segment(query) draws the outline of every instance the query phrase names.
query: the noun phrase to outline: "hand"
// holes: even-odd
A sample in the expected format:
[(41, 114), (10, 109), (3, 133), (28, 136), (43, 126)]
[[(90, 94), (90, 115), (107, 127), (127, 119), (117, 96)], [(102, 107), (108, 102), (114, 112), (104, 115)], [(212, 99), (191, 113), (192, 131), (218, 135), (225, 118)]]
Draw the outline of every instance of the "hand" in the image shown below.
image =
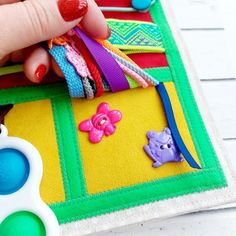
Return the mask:
[(0, 66), (2, 66), (9, 61), (16, 63), (24, 62), (24, 72), (28, 79), (38, 84), (43, 78), (51, 67), (57, 74), (62, 75), (57, 65), (52, 59), (45, 49), (42, 48), (38, 43), (61, 35), (65, 33), (75, 26), (80, 22), (83, 28), (91, 37), (103, 39), (109, 37), (110, 31), (106, 24), (105, 19), (101, 12), (93, 0), (27, 0), (23, 2), (19, 0), (0, 0)]

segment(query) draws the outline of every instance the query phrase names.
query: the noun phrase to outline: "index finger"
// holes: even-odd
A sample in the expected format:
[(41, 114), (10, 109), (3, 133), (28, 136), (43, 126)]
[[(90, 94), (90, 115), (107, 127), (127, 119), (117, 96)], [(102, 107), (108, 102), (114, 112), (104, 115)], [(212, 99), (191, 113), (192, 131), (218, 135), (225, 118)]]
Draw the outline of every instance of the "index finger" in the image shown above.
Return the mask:
[(88, 11), (84, 16), (81, 22), (82, 27), (83, 27), (90, 36), (95, 38), (104, 39), (108, 38), (110, 35), (110, 30), (107, 25), (106, 22), (105, 18), (103, 15), (103, 14), (97, 5), (93, 0), (88, 0)]

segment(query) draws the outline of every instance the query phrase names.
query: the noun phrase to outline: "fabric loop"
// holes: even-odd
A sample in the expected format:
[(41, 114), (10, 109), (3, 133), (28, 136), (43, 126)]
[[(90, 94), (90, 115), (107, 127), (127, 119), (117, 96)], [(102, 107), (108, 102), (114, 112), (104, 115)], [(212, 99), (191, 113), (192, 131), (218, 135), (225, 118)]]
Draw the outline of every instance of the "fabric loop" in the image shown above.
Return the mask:
[(116, 92), (129, 89), (130, 88), (128, 83), (122, 70), (117, 63), (106, 49), (103, 48), (99, 43), (94, 40), (90, 38), (84, 33), (83, 33), (79, 27), (75, 27), (74, 30), (76, 33), (83, 41), (95, 60), (99, 68), (103, 74), (108, 83), (110, 87), (112, 92)]
[(69, 91), (71, 97), (77, 97), (75, 98), (85, 97), (83, 86), (82, 82), (79, 76), (76, 72), (74, 67), (69, 63), (68, 62), (66, 56), (66, 49), (62, 46), (60, 46), (54, 45), (52, 49), (49, 50), (49, 52), (53, 57), (56, 61), (60, 67), (64, 75), (67, 82), (68, 87)]

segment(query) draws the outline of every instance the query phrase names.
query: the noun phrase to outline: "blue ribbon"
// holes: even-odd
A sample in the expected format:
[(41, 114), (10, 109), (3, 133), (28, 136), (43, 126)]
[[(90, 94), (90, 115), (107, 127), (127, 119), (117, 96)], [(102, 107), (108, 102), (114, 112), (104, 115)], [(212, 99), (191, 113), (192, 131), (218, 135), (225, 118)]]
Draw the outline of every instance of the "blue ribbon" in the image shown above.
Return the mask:
[(164, 108), (166, 115), (167, 121), (170, 129), (172, 133), (173, 138), (179, 150), (182, 154), (188, 163), (192, 168), (201, 169), (201, 168), (196, 162), (188, 150), (183, 141), (180, 134), (178, 129), (176, 123), (172, 107), (170, 99), (168, 94), (163, 83), (160, 83), (156, 86), (155, 87), (161, 98)]
[(53, 48), (49, 50), (49, 52), (53, 57), (58, 64), (64, 75), (68, 86), (69, 92), (71, 97), (79, 98), (81, 97), (85, 97), (85, 95), (83, 85), (80, 77), (77, 73), (74, 67), (68, 61), (66, 57), (66, 51), (65, 47), (61, 46), (53, 45)]

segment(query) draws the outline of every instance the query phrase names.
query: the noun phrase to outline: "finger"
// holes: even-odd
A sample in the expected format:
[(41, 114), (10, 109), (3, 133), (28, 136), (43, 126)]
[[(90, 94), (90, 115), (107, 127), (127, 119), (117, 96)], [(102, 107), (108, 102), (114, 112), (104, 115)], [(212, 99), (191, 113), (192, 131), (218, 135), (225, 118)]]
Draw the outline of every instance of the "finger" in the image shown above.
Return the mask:
[(27, 0), (27, 1), (4, 5), (0, 6), (0, 23), (1, 27), (0, 42), (0, 59), (4, 56), (16, 50), (18, 50), (48, 39), (56, 37), (65, 33), (79, 23), (83, 15), (86, 14), (88, 7), (86, 0), (58, 0), (58, 2), (55, 0)]
[(0, 0), (0, 5), (9, 4), (13, 3), (20, 2), (20, 0)]
[(107, 25), (106, 22), (106, 21), (102, 13), (95, 2), (90, 0), (89, 2), (88, 0), (88, 5), (89, 5), (87, 14), (84, 16), (81, 22), (81, 23), (83, 27), (89, 35), (95, 38), (105, 39), (110, 37), (110, 30)]
[(31, 54), (34, 50), (38, 48), (40, 46), (37, 44), (20, 50), (14, 51), (14, 52), (10, 54), (9, 61), (14, 62), (12, 63), (17, 63), (25, 61)]
[(25, 54), (24, 54), (23, 50), (18, 50), (14, 52), (10, 55), (10, 56), (9, 60), (14, 63), (16, 63), (23, 62), (25, 58)]
[(64, 75), (60, 68), (54, 59), (52, 59), (51, 63), (53, 71), (61, 78), (65, 77), (64, 76)]
[(6, 56), (1, 59), (0, 60), (0, 67), (6, 64), (10, 57), (10, 55), (8, 55)]
[(1, 60), (0, 61), (0, 66), (2, 66), (8, 62), (9, 61), (15, 63), (20, 63), (24, 61), (32, 52), (33, 50), (34, 52), (34, 49), (38, 48), (38, 45), (35, 45), (31, 46), (27, 48), (20, 50), (15, 51), (12, 53), (6, 56)]
[(43, 79), (44, 77), (47, 73), (49, 69), (50, 65), (50, 57), (45, 49), (38, 47), (31, 53), (29, 57), (25, 60), (23, 68), (24, 68), (24, 72), (27, 78), (33, 82), (38, 83), (40, 83)]

